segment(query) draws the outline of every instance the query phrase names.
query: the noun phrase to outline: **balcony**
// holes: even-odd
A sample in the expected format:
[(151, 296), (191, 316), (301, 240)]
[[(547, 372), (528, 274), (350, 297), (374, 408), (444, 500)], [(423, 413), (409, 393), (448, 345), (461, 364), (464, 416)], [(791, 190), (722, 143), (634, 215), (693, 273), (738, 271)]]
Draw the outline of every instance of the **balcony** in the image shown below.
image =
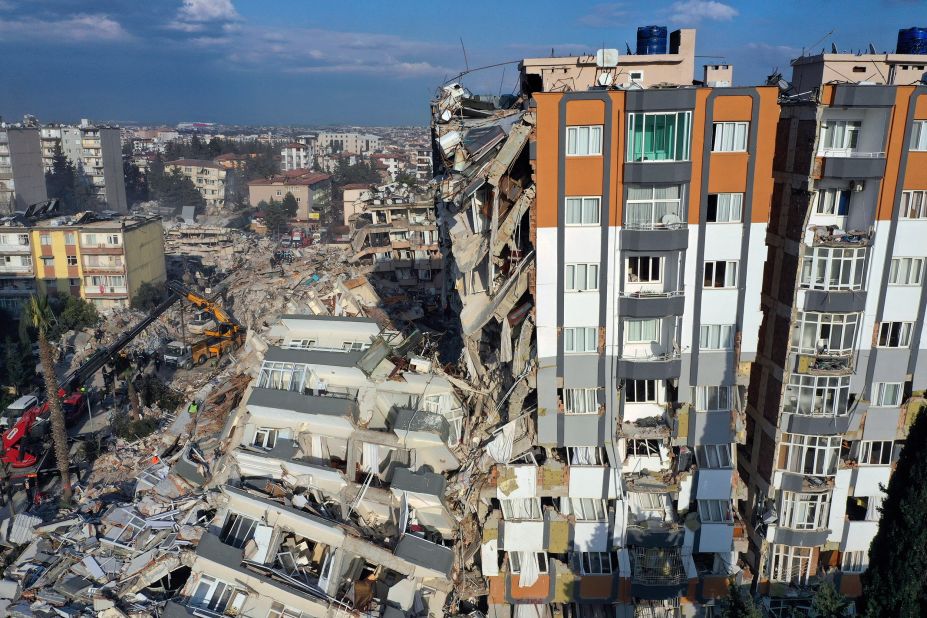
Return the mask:
[[(0, 287), (0, 296), (8, 297), (13, 296), (29, 296), (35, 294), (37, 291), (33, 283), (32, 285), (22, 285), (4, 286)], [(23, 281), (24, 284), (27, 281)]]
[(825, 148), (818, 151), (815, 174), (816, 178), (834, 178), (851, 180), (855, 179), (880, 178), (884, 175), (886, 163), (885, 152), (874, 151), (870, 152), (848, 149)]
[(830, 375), (836, 376), (849, 375), (854, 371), (852, 350), (845, 354), (836, 354), (822, 353), (814, 355), (808, 354), (796, 354), (796, 360), (795, 371), (800, 374), (819, 375), (825, 376)]
[(670, 224), (654, 223), (649, 225), (641, 224), (626, 224), (620, 234), (620, 249), (630, 251), (659, 251), (682, 250), (686, 249), (688, 245), (688, 233), (687, 224), (683, 222)]
[(672, 343), (666, 345), (655, 342), (647, 344), (623, 344), (621, 356), (618, 361), (617, 377), (627, 379), (668, 379), (678, 377), (681, 369), (680, 349), (675, 339)]
[(111, 265), (83, 265), (82, 272), (87, 275), (116, 275), (125, 274), (125, 266), (120, 264), (115, 264)]
[(641, 284), (626, 284), (624, 291), (619, 294), (620, 301), (619, 305), (621, 314), (628, 317), (656, 317), (672, 315), (682, 315), (684, 311), (684, 291), (680, 290), (663, 291)]
[(84, 288), (86, 296), (96, 298), (119, 297), (124, 297), (128, 292), (127, 286), (97, 286), (89, 285)]
[(843, 247), (858, 247), (869, 246), (872, 235), (871, 231), (855, 230), (844, 231), (833, 226), (809, 226), (805, 236), (805, 243), (812, 246)]
[(123, 255), (125, 252), (124, 248), (120, 243), (119, 245), (99, 243), (100, 244), (89, 245), (81, 244), (81, 253), (88, 255)]
[(6, 276), (13, 275), (26, 275), (31, 276), (35, 273), (32, 265), (10, 265), (4, 264), (0, 266), (0, 275)]

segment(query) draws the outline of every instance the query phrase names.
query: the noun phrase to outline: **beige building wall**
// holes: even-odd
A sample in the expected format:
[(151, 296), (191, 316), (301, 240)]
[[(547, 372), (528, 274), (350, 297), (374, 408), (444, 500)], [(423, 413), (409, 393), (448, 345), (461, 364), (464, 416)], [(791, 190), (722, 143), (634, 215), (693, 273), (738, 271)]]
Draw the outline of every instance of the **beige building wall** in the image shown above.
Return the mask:
[(358, 188), (354, 189), (344, 189), (343, 194), (343, 215), (344, 225), (349, 225), (350, 216), (363, 211), (363, 204), (358, 201), (362, 194), (370, 190), (368, 188)]
[(204, 161), (183, 160), (167, 163), (164, 169), (169, 173), (176, 169), (186, 177), (190, 179), (204, 198), (207, 208), (212, 211), (221, 210), (225, 205), (225, 182), (227, 170), (212, 161)]
[(127, 283), (129, 303), (133, 300), (142, 284), (148, 282), (153, 284), (166, 282), (167, 278), (165, 261), (163, 227), (160, 220), (155, 220), (134, 228), (126, 229), (124, 242)]

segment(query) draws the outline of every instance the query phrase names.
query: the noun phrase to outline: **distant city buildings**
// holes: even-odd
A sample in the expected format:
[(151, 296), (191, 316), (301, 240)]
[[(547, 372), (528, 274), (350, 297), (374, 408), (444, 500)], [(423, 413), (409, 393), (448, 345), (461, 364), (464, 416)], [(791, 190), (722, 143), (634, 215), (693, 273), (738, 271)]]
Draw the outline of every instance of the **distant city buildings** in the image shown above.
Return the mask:
[(379, 136), (368, 133), (344, 132), (326, 132), (319, 133), (318, 138), (318, 146), (321, 151), (333, 153), (342, 152), (353, 154), (369, 154), (379, 150), (381, 141)]
[(299, 169), (308, 169), (312, 167), (315, 159), (315, 154), (313, 146), (304, 143), (292, 142), (285, 145), (281, 150), (281, 171), (289, 171)]
[(207, 209), (212, 212), (220, 211), (225, 207), (226, 193), (226, 183), (227, 169), (222, 165), (214, 161), (198, 159), (179, 159), (165, 164), (165, 172), (170, 173), (176, 170), (191, 180), (206, 202)]
[(23, 211), (29, 206), (47, 199), (45, 177), (38, 129), (34, 127), (18, 126), (10, 126), (3, 123), (0, 127), (0, 214), (11, 214), (16, 211)]
[(304, 169), (296, 169), (269, 178), (252, 180), (248, 183), (249, 201), (252, 206), (256, 206), (262, 201), (268, 203), (272, 200), (282, 202), (287, 193), (292, 194), (297, 202), (298, 208), (296, 217), (297, 221), (321, 222), (323, 215), (328, 215), (331, 207), (331, 175)]

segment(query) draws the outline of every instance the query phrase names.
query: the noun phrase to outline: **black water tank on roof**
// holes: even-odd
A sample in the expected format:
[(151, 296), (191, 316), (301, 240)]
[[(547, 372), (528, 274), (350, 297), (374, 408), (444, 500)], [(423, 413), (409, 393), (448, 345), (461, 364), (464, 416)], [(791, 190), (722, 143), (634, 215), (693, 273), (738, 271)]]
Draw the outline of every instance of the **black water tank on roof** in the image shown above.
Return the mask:
[(896, 49), (896, 53), (903, 54), (927, 54), (927, 28), (919, 27), (913, 27), (899, 30)]
[(667, 26), (645, 26), (637, 28), (637, 40), (636, 53), (640, 55), (667, 54)]

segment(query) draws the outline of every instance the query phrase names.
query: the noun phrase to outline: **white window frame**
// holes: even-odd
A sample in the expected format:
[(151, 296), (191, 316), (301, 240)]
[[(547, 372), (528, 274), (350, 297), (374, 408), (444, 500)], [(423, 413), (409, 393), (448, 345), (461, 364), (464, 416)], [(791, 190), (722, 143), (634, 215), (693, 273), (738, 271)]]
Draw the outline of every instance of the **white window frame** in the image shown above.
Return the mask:
[(801, 547), (776, 544), (773, 547), (770, 574), (771, 581), (786, 583), (791, 582), (801, 585), (807, 584), (811, 573), (811, 563), (813, 555), (813, 547)]
[(726, 385), (712, 385), (708, 386), (695, 386), (695, 396), (696, 410), (708, 412), (715, 411), (730, 411), (733, 407), (733, 387)]
[(627, 457), (654, 457), (662, 459), (661, 447), (661, 440), (657, 438), (626, 438), (626, 447)]
[(872, 405), (882, 407), (897, 407), (901, 405), (903, 398), (903, 383), (899, 382), (895, 383), (885, 382), (876, 382), (872, 384)]
[(830, 507), (830, 493), (811, 493), (783, 491), (781, 499), (779, 525), (794, 530), (819, 530), (827, 527)]
[[(708, 195), (708, 203), (706, 215), (706, 223), (741, 223), (743, 215), (743, 193), (717, 193)], [(712, 217), (712, 209), (714, 209), (713, 219)]]
[(230, 511), (227, 513), (219, 534), (220, 541), (224, 544), (240, 549), (252, 538), (258, 522), (254, 519), (245, 516), (235, 512)]
[(927, 120), (915, 120), (912, 124), (911, 143), (910, 141), (909, 150), (914, 151), (927, 151)]
[(573, 415), (588, 414), (597, 414), (599, 411), (599, 405), (597, 399), (598, 388), (565, 388), (563, 391), (563, 397), (564, 413)]
[[(653, 256), (632, 256), (627, 258), (625, 277), (626, 283), (633, 284), (659, 284), (663, 282), (663, 257)], [(631, 270), (636, 270), (637, 274), (633, 274)], [(656, 272), (656, 278), (654, 278), (654, 272)]]
[[(704, 262), (703, 273), (703, 289), (736, 289), (738, 283), (737, 279), (739, 262), (735, 260), (708, 260)], [(719, 267), (723, 265), (723, 270)]]
[(907, 190), (902, 192), (899, 214), (899, 218), (904, 219), (920, 219), (927, 218), (927, 191), (921, 190)]
[(860, 290), (864, 288), (866, 275), (865, 270), (866, 247), (849, 248), (827, 247), (815, 247), (807, 250), (802, 259), (800, 284), (801, 288), (827, 291), (844, 290)]
[[(682, 217), (683, 193), (683, 187), (679, 185), (637, 185), (628, 187), (628, 196), (625, 204), (624, 215), (624, 227), (628, 229), (642, 229), (646, 230), (664, 228), (663, 217), (674, 214), (679, 220), (679, 224), (685, 223)], [(631, 212), (646, 211), (646, 216), (639, 217), (637, 221), (630, 218)], [(650, 192), (648, 196), (643, 195), (644, 191)], [(675, 191), (675, 195), (671, 194)]]
[[(823, 417), (844, 416), (848, 411), (850, 384), (850, 376), (817, 375), (792, 373), (786, 386), (784, 408), (791, 413), (804, 416)], [(796, 399), (793, 406), (792, 398)]]
[(914, 326), (914, 322), (894, 321), (888, 322), (880, 322), (879, 326), (877, 342), (876, 346), (882, 348), (906, 348), (910, 347)]
[(891, 464), (894, 445), (893, 441), (889, 440), (867, 441), (865, 440), (860, 442), (858, 461), (858, 465), (886, 466)]
[(734, 520), (733, 511), (730, 500), (712, 499), (697, 499), (697, 507), (701, 523), (733, 523)]
[(888, 285), (899, 286), (916, 286), (921, 284), (923, 278), (924, 264), (925, 258), (921, 257), (894, 257), (891, 261), (888, 281)]
[(547, 556), (546, 552), (507, 552), (510, 573), (515, 574), (520, 574), (520, 553), (533, 553), (538, 563), (538, 572), (542, 575), (548, 572)]
[(818, 476), (834, 476), (840, 453), (841, 441), (841, 436), (821, 436), (783, 433), (780, 448), (785, 450), (785, 457), (780, 457), (776, 460), (784, 459), (784, 466), (780, 468), (791, 473)]
[[(600, 125), (576, 125), (566, 127), (566, 145), (565, 152), (566, 156), (601, 156), (602, 152), (603, 132), (603, 127)], [(585, 144), (580, 143), (585, 138)]]
[(573, 515), (577, 521), (592, 521), (603, 522), (608, 520), (608, 506), (607, 501), (593, 498), (580, 498), (564, 496), (560, 498), (560, 513), (565, 516)]
[(699, 468), (708, 469), (733, 469), (732, 446), (728, 443), (722, 444), (697, 445), (695, 448), (696, 460)]
[(279, 437), (279, 428), (259, 427), (255, 431), (252, 442), (252, 446), (268, 451), (273, 449)]
[(659, 403), (658, 379), (629, 379), (624, 382), (625, 398), (625, 403)]
[(862, 120), (842, 119), (828, 119), (823, 122), (822, 129), (824, 134), (821, 141), (823, 147), (821, 152), (825, 156), (838, 156), (855, 152), (858, 147), (861, 130)]
[[(852, 354), (856, 348), (856, 337), (862, 313), (825, 313), (806, 311), (800, 311), (795, 322), (790, 345), (792, 352), (801, 354), (818, 355), (843, 355)], [(811, 342), (807, 341), (810, 334)]]
[(570, 263), (565, 265), (564, 272), (564, 288), (566, 292), (598, 291), (599, 287), (599, 263)]
[[(564, 352), (570, 354), (585, 354), (597, 352), (597, 327), (564, 327), (563, 332)], [(582, 340), (582, 347), (576, 346), (580, 339)]]
[[(659, 318), (642, 318), (640, 319), (626, 319), (624, 326), (624, 343), (631, 344), (661, 343), (662, 339), (662, 320)], [(653, 326), (654, 337), (648, 339), (645, 331), (649, 326)]]
[(704, 324), (700, 326), (699, 345), (699, 350), (728, 350), (733, 348), (734, 330), (736, 325), (730, 324)]
[(566, 226), (578, 227), (585, 226), (599, 226), (601, 221), (601, 197), (597, 196), (573, 196), (565, 198), (565, 208), (564, 221)]
[[(849, 189), (841, 188), (828, 188), (824, 189), (819, 189), (816, 196), (814, 213), (817, 215), (845, 217), (848, 213), (852, 193)], [(846, 211), (841, 212), (842, 208)]]
[(542, 511), (540, 498), (527, 498), (504, 498), (499, 500), (504, 519), (511, 521), (537, 521), (542, 519)]
[[(192, 607), (209, 610), (219, 614), (225, 614), (226, 610), (232, 608), (240, 610), (247, 598), (247, 593), (234, 585), (209, 575), (201, 574), (189, 602)], [(226, 592), (227, 588), (231, 590), (226, 598)], [(205, 590), (201, 595), (200, 591), (205, 585)]]
[(842, 551), (841, 562), (841, 571), (848, 573), (861, 573), (867, 570), (868, 566), (868, 550)]
[(663, 493), (642, 492), (632, 492), (628, 494), (633, 497), (634, 501), (641, 510), (646, 511), (664, 511), (666, 507), (666, 501)]
[(277, 601), (272, 601), (270, 609), (266, 618), (302, 618), (302, 612), (299, 610), (292, 609)]
[(607, 455), (602, 447), (584, 446), (575, 446), (571, 447), (567, 447), (567, 452), (569, 465), (574, 466), (599, 466), (608, 465)]
[(749, 122), (741, 121), (726, 121), (722, 122), (713, 122), (712, 152), (746, 152), (747, 148), (747, 141), (749, 134)]
[(574, 552), (574, 558), (580, 569), (580, 573), (584, 575), (610, 575), (613, 571), (613, 564), (611, 552)]

